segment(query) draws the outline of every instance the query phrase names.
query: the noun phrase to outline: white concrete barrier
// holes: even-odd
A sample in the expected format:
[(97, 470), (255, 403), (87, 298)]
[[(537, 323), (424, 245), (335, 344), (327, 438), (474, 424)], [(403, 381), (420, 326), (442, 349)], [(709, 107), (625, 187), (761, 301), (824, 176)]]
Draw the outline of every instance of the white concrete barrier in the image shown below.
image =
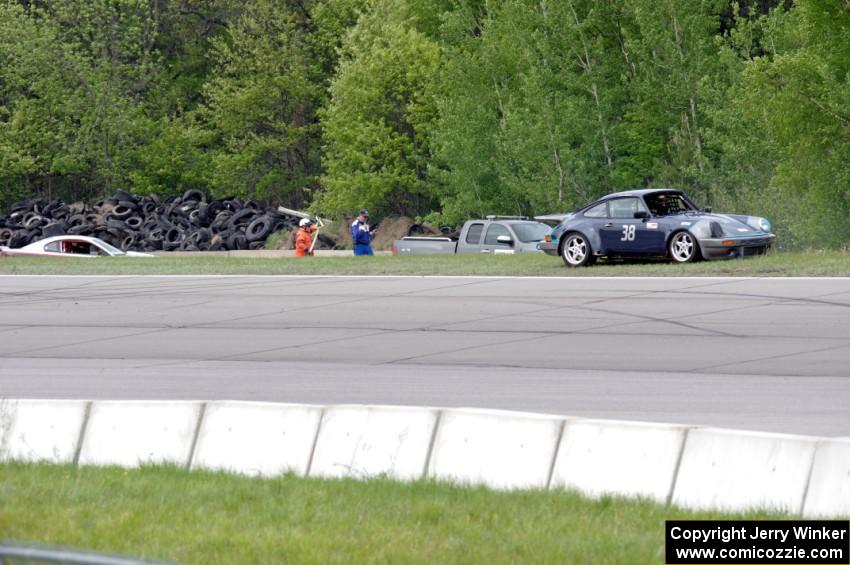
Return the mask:
[(37, 461), (47, 461), (53, 463), (70, 463), (74, 461), (87, 405), (87, 401), (69, 400), (2, 400), (0, 404), (0, 460)]
[(480, 410), (446, 410), (442, 414), (431, 456), (428, 473), (430, 477), (463, 483), (484, 484), (494, 488), (546, 488), (558, 439), (564, 419), (551, 416)]
[(567, 421), (560, 445), (552, 477), (551, 486), (573, 488), (589, 496), (599, 496), (605, 494), (648, 497), (662, 503), (667, 503), (671, 491), (687, 428), (668, 425), (625, 422), (582, 420)]
[(303, 475), (307, 470), (323, 407), (316, 406), (245, 402), (214, 402), (206, 406), (191, 465), (192, 468), (219, 469), (254, 475), (272, 476), (290, 471)]
[(702, 509), (714, 508), (723, 510), (772, 509), (792, 513), (800, 513), (817, 441), (811, 438), (796, 436), (705, 428), (689, 430), (677, 478), (672, 502), (683, 507)]
[(179, 465), (188, 464), (201, 406), (200, 402), (110, 401), (93, 403), (79, 458), (80, 465), (114, 465), (133, 467), (146, 463), (173, 463)]
[(438, 411), (424, 408), (372, 407), (366, 406), (335, 406), (327, 408), (323, 417), (310, 472), (310, 476), (335, 477), (351, 476), (360, 477), (384, 475), (397, 479), (410, 480), (421, 478), (424, 473), (429, 448), (437, 418)]
[(269, 476), (289, 471), (323, 477), (385, 475), (402, 481), (427, 477), (467, 484), (483, 484), (495, 488), (571, 487), (591, 496), (610, 494), (645, 497), (695, 509), (745, 510), (764, 508), (812, 517), (850, 517), (850, 439), (821, 438), (641, 423), (566, 419), (561, 417), (504, 411), (356, 406), (313, 406), (242, 402), (183, 402), (48, 400), (0, 400), (0, 461), (14, 460), (125, 466), (163, 462)]
[(850, 518), (850, 440), (828, 440), (819, 444), (815, 453), (813, 466), (803, 511), (803, 515), (808, 518), (819, 517), (841, 517), (846, 519)]

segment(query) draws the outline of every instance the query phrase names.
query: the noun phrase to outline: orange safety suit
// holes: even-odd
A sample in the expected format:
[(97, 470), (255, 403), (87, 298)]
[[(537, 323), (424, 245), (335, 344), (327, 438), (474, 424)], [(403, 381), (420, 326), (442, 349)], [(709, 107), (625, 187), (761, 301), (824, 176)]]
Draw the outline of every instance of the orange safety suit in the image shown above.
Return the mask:
[(315, 229), (313, 225), (311, 225), (304, 228), (300, 228), (297, 233), (295, 243), (295, 254), (297, 257), (301, 257), (313, 255), (313, 253), (310, 249), (312, 242), (312, 233)]

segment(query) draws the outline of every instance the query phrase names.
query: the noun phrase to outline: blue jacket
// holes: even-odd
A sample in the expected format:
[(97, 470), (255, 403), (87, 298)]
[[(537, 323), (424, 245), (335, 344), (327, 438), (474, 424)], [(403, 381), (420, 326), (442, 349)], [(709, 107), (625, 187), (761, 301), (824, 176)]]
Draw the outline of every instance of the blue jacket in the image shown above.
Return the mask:
[(356, 219), (351, 225), (351, 233), (354, 244), (360, 244), (367, 245), (371, 243), (371, 236), (369, 224)]

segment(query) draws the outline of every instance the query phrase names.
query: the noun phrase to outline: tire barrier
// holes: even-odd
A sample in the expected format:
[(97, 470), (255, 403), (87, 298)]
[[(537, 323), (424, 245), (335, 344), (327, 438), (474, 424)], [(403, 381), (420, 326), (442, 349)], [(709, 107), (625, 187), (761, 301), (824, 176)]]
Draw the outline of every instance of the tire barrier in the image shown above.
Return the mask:
[(228, 401), (208, 402), (24, 400), (0, 400), (0, 461), (16, 460), (133, 467), (152, 462), (168, 462), (192, 469), (220, 469), (244, 474), (269, 476), (289, 472), (311, 477), (389, 477), (403, 480), (434, 479), (506, 489), (570, 488), (590, 497), (609, 495), (646, 498), (680, 507), (734, 511), (766, 509), (807, 517), (850, 517), (850, 440), (670, 425), (585, 419), (503, 411), (373, 406), (324, 406)]
[[(162, 200), (156, 195), (138, 196), (119, 190), (111, 197), (91, 205), (82, 203), (67, 204), (60, 200), (33, 199), (14, 203), (7, 214), (0, 213), (0, 245), (18, 248), (47, 237), (59, 235), (77, 235), (97, 237), (124, 251), (221, 251), (264, 248), (266, 240), (271, 234), (283, 230), (296, 230), (301, 217), (281, 212), (273, 207), (262, 209), (257, 203), (233, 197), (209, 200), (202, 191), (193, 189), (184, 192), (182, 196), (173, 196)], [(337, 248), (334, 240), (323, 233), (316, 245), (316, 249), (332, 249)]]

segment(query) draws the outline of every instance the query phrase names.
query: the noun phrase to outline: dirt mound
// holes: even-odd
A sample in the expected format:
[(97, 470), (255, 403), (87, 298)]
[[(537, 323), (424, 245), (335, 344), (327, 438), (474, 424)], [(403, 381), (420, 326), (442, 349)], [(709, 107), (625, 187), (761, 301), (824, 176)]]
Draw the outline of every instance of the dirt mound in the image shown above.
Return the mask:
[(408, 235), (408, 231), (414, 222), (410, 218), (403, 216), (398, 217), (389, 217), (381, 219), (376, 231), (374, 232), (372, 244), (374, 249), (379, 250), (388, 250), (392, 248), (392, 243), (396, 240)]

